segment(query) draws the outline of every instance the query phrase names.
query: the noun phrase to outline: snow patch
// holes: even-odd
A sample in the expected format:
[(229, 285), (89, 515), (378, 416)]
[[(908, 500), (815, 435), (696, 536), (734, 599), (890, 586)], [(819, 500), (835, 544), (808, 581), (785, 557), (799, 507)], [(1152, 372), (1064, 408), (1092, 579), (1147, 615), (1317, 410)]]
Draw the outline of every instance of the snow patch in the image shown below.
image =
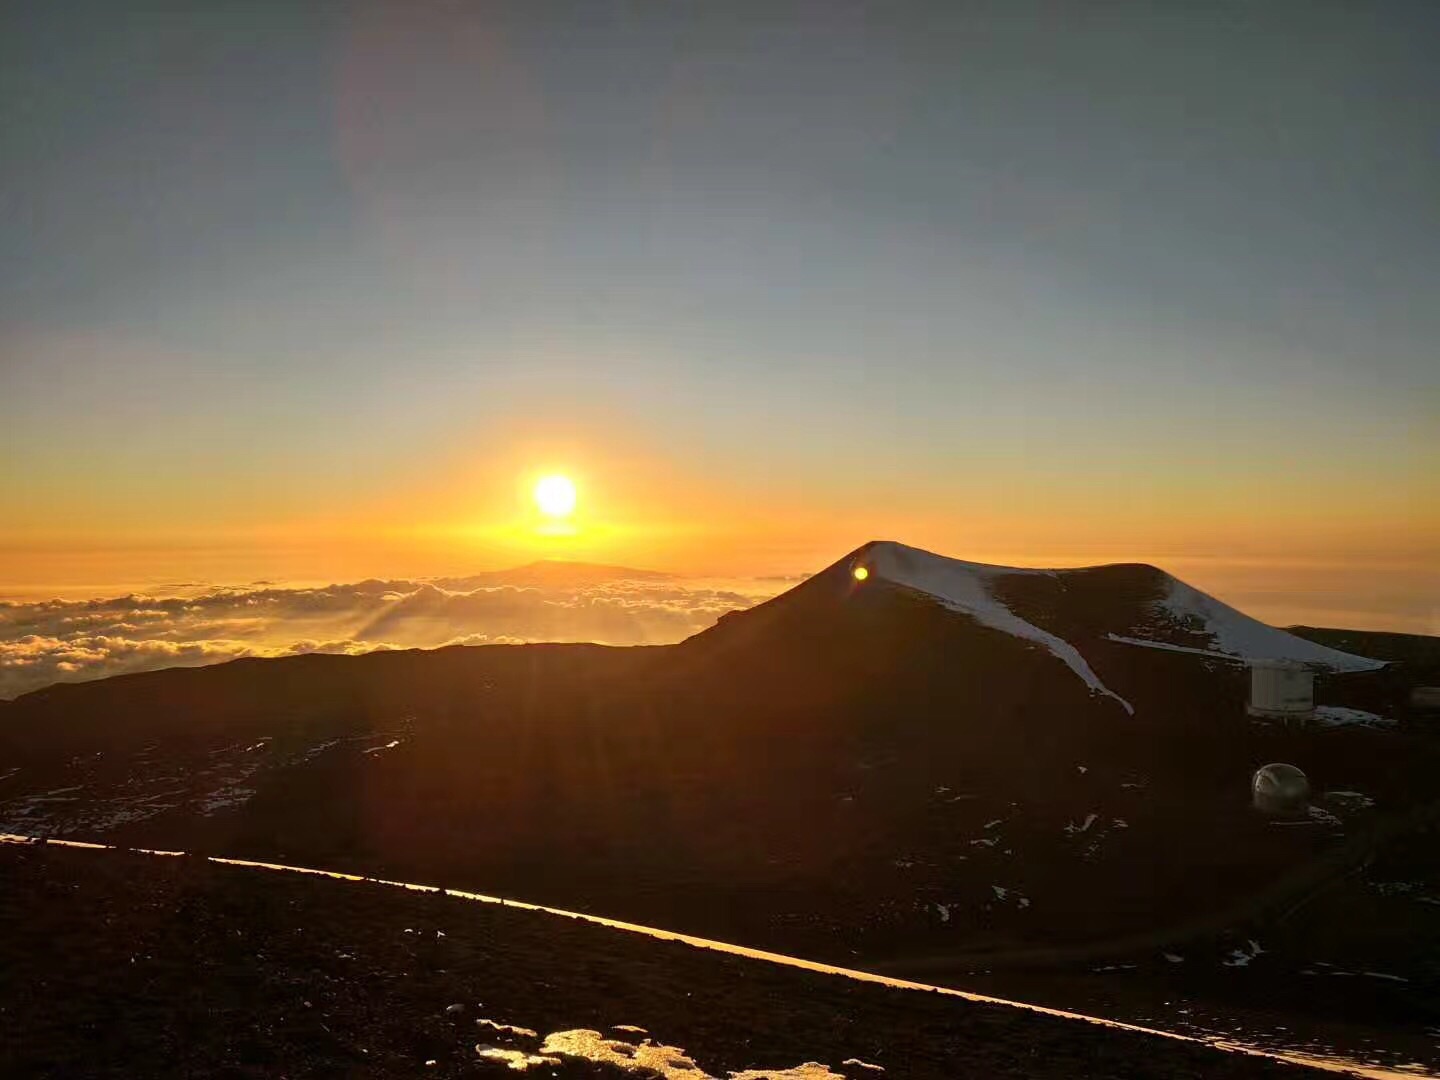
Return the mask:
[(1105, 639), (1118, 643), (1166, 651), (1211, 657), (1233, 663), (1238, 657), (1211, 649), (1206, 649), (1120, 635), (1108, 632)]
[[(623, 1073), (662, 1080), (719, 1080), (705, 1070), (682, 1048), (658, 1043), (649, 1038), (633, 1041), (610, 1037), (592, 1029), (571, 1029), (552, 1032), (546, 1035), (537, 1050), (503, 1048), (479, 1043), (474, 1049), (481, 1059), (505, 1063), (512, 1070), (525, 1071), (538, 1066), (563, 1064), (567, 1061), (583, 1061), (610, 1066)], [(791, 1067), (751, 1069), (727, 1073), (728, 1080), (846, 1080), (845, 1076), (816, 1061)], [(503, 1031), (518, 1033), (530, 1038), (538, 1038), (532, 1030), (480, 1020)], [(883, 1073), (883, 1067), (852, 1058), (842, 1064)], [(613, 1030), (646, 1036), (645, 1029), (631, 1025), (614, 1025)]]
[(490, 1019), (481, 1018), (476, 1021), (477, 1025), (489, 1028), (499, 1033), (515, 1035), (521, 1037), (538, 1037), (538, 1033), (531, 1029), (498, 1022)]
[(306, 764), (336, 745), (341, 741), (338, 737), (318, 744), (288, 761), (286, 765), (292, 767)]
[(1018, 617), (992, 595), (990, 583), (995, 577), (1023, 574), (1053, 575), (1054, 571), (1017, 569), (955, 560), (892, 542), (880, 542), (871, 546), (866, 553), (867, 564), (875, 575), (892, 583), (929, 596), (951, 610), (968, 615), (982, 625), (1042, 645), (1075, 672), (1095, 693), (1112, 698), (1133, 715), (1134, 710), (1130, 703), (1107, 688), (1073, 644)]
[(646, 1040), (638, 1044), (605, 1037), (595, 1030), (574, 1029), (548, 1034), (540, 1049), (540, 1054), (612, 1065), (623, 1071), (645, 1076), (691, 1080), (714, 1080), (680, 1048), (662, 1045)]
[(1338, 805), (1343, 809), (1354, 811), (1369, 809), (1375, 805), (1374, 798), (1361, 792), (1345, 790), (1333, 790), (1326, 793), (1325, 799)]
[(1158, 607), (1183, 626), (1198, 624), (1203, 628), (1198, 632), (1211, 638), (1212, 650), (1247, 660), (1281, 660), (1321, 666), (1339, 672), (1354, 672), (1375, 670), (1386, 666), (1385, 662), (1350, 654), (1326, 647), (1260, 622), (1179, 580), (1172, 577), (1167, 597), (1158, 602)]
[(505, 1062), (511, 1070), (525, 1071), (532, 1067), (543, 1065), (558, 1065), (562, 1063), (560, 1058), (537, 1055), (524, 1051), (500, 1048), (477, 1043), (476, 1049), (477, 1055), (483, 1059)]
[(1011, 899), (1019, 909), (1027, 909), (1030, 905), (1030, 900), (1012, 888), (992, 885), (991, 889), (996, 901), (1003, 903)]
[(1377, 727), (1393, 726), (1396, 722), (1393, 718), (1384, 717), (1363, 710), (1338, 706), (1317, 706), (1314, 711), (1315, 723), (1325, 727), (1336, 727), (1354, 725)]
[(1265, 951), (1255, 939), (1248, 939), (1245, 948), (1234, 948), (1222, 962), (1223, 966), (1232, 967), (1247, 967), (1250, 962)]

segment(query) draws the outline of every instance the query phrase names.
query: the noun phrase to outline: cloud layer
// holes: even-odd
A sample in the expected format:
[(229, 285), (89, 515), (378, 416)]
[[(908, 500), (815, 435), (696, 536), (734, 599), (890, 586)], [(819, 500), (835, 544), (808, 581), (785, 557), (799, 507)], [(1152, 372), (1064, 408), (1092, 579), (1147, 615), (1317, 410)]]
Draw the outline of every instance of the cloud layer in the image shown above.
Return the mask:
[(196, 666), (242, 657), (271, 657), (313, 652), (356, 654), (378, 649), (537, 641), (594, 641), (619, 645), (672, 643), (708, 627), (724, 612), (747, 607), (779, 590), (776, 581), (715, 583), (660, 578), (593, 580), (537, 585), (499, 584), (460, 589), (423, 581), (371, 581), (320, 588), (219, 588), (189, 597), (124, 596), (84, 601), (0, 602), (0, 698), (11, 698), (54, 682), (83, 680), (171, 666)]

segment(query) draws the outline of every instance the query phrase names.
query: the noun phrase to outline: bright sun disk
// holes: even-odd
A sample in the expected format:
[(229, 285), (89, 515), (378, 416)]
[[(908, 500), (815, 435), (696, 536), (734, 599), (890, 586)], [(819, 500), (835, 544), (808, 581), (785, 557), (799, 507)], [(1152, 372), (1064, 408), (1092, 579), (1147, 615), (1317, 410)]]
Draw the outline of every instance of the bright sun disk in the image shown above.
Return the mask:
[(569, 478), (561, 475), (550, 475), (539, 479), (534, 490), (534, 500), (541, 513), (553, 518), (563, 518), (568, 516), (574, 511), (577, 499), (576, 487)]

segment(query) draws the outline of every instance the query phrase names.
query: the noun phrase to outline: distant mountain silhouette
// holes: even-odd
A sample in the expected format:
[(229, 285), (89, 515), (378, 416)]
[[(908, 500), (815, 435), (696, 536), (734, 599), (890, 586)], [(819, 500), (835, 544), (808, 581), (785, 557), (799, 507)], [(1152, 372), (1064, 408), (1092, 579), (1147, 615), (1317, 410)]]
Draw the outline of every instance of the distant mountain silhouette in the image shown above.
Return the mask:
[(483, 572), (465, 577), (434, 578), (434, 584), (447, 590), (466, 591), (487, 586), (508, 585), (513, 586), (566, 587), (626, 581), (656, 582), (676, 579), (673, 574), (635, 568), (561, 560), (540, 560), (522, 566), (504, 570)]

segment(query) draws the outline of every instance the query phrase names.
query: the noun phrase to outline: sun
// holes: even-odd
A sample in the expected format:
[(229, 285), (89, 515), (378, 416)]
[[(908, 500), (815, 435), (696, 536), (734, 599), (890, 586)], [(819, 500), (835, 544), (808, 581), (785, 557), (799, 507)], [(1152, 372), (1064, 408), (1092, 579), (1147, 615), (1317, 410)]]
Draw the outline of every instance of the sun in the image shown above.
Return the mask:
[(561, 475), (549, 475), (540, 479), (535, 486), (533, 495), (537, 508), (546, 516), (557, 519), (565, 518), (573, 513), (577, 500), (577, 493), (575, 485), (568, 477)]

